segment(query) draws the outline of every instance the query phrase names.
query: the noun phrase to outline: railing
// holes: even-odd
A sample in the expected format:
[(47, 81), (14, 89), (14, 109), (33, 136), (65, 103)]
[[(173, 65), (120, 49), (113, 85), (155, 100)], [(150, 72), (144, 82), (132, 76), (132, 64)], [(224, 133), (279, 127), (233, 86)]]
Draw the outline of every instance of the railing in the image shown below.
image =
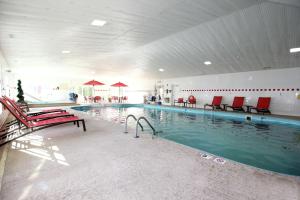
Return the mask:
[(157, 135), (158, 132), (155, 129), (148, 120), (144, 117), (139, 117), (138, 119), (133, 115), (131, 114), (126, 117), (125, 125), (125, 129), (124, 133), (128, 133), (128, 120), (130, 117), (134, 119), (136, 122), (136, 133), (135, 138), (139, 138), (138, 133), (138, 127), (140, 126), (142, 131), (144, 131), (144, 127), (141, 125), (140, 120), (142, 120), (146, 121), (146, 122), (152, 130), (153, 131), (152, 138), (153, 139), (155, 135)]
[(140, 124), (139, 121), (142, 120), (146, 121), (149, 126), (152, 130), (153, 131), (152, 138), (153, 140), (154, 136), (155, 134), (156, 136), (156, 132), (154, 128), (150, 123), (145, 117), (139, 117), (136, 124), (136, 134), (135, 138), (139, 138), (138, 133), (138, 125)]
[[(128, 119), (131, 117), (136, 121), (138, 120), (137, 119), (134, 115), (131, 114), (126, 117), (125, 125), (125, 129), (124, 133), (128, 133), (127, 126)], [(140, 126), (142, 131), (144, 131), (144, 129), (142, 125), (138, 122), (137, 122), (137, 126), (138, 124)]]
[(40, 102), (44, 101), (32, 95), (25, 92), (24, 91), (24, 96), (26, 96), (39, 102)]

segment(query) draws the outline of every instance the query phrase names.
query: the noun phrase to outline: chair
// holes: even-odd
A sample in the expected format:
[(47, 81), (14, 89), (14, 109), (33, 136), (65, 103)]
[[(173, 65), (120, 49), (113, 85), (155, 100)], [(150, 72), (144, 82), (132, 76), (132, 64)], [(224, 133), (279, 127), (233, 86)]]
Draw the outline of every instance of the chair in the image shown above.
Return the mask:
[(234, 111), (241, 111), (245, 112), (244, 108), (243, 107), (245, 97), (234, 97), (234, 99), (232, 105), (233, 106), (225, 106), (225, 111), (227, 111), (227, 108), (230, 108)]
[(16, 103), (22, 110), (26, 110), (24, 111), (29, 112), (29, 106), (27, 102), (19, 103), (18, 102)]
[(9, 100), (9, 99), (4, 97), (3, 100), (3, 104), (5, 104), (6, 108), (9, 104), (27, 121), (33, 121), (44, 120), (54, 118), (61, 117), (65, 117), (74, 116), (74, 114), (71, 114), (67, 112), (63, 112), (47, 113), (42, 114), (38, 115), (28, 115), (21, 109), (12, 101), (11, 103)]
[(94, 97), (93, 96), (89, 96), (88, 98), (88, 102), (91, 103), (93, 103), (94, 99)]
[(6, 103), (4, 99), (0, 97), (0, 101), (3, 106), (8, 109), (11, 114), (15, 117), (18, 122), (19, 126), (19, 130), (23, 129), (22, 124), (31, 132), (45, 128), (51, 127), (52, 126), (59, 125), (67, 123), (77, 123), (78, 128), (79, 126), (79, 122), (82, 122), (83, 127), (83, 131), (86, 131), (86, 128), (84, 119), (81, 119), (76, 116), (64, 117), (62, 117), (50, 119), (38, 121), (26, 121), (22, 115), (10, 105)]
[(97, 103), (99, 103), (101, 101), (101, 97), (99, 96), (95, 96), (94, 98), (94, 102)]
[(175, 103), (179, 104), (184, 105), (184, 98), (179, 98), (176, 100), (174, 100), (174, 106), (177, 104)]
[(257, 113), (261, 113), (265, 114), (266, 113), (271, 114), (270, 110), (269, 110), (271, 99), (271, 97), (259, 97), (258, 99), (257, 106), (255, 107), (250, 107), (250, 112), (253, 110), (251, 109), (256, 110)]
[[(76, 124), (77, 122), (77, 127), (79, 127), (79, 122), (82, 122), (83, 130), (84, 131), (86, 131), (86, 128), (84, 119), (81, 119), (76, 116), (57, 118), (44, 120), (35, 122), (31, 121), (26, 121), (11, 105), (7, 104), (5, 104), (3, 99), (1, 98), (0, 97), (0, 101), (7, 110), (15, 117), (18, 122), (18, 126), (17, 129), (13, 129), (5, 130), (5, 132), (0, 135), (0, 145), (3, 145), (9, 142), (24, 136), (33, 132), (36, 131), (53, 126), (59, 125), (67, 123), (72, 123)], [(19, 131), (16, 130), (18, 129)]]
[(221, 109), (222, 96), (214, 96), (213, 100), (211, 104), (205, 104), (204, 107), (205, 110), (207, 106), (210, 107), (212, 107), (213, 110), (217, 109)]
[(127, 96), (123, 96), (122, 98), (122, 102), (127, 102), (128, 101), (128, 97)]
[[(28, 116), (33, 115), (40, 115), (44, 114), (55, 113), (66, 112), (66, 110), (60, 109), (45, 109), (45, 110), (34, 112), (26, 112), (27, 117)], [(15, 109), (19, 109), (23, 111), (23, 109), (17, 105), (15, 101), (11, 99), (6, 96), (3, 96), (3, 98), (9, 102)]]
[(191, 94), (188, 98), (188, 104), (192, 106), (193, 108), (195, 106), (196, 108), (196, 98), (192, 95)]
[(119, 97), (117, 96), (112, 96), (112, 101), (113, 99), (114, 103), (117, 103), (119, 101)]

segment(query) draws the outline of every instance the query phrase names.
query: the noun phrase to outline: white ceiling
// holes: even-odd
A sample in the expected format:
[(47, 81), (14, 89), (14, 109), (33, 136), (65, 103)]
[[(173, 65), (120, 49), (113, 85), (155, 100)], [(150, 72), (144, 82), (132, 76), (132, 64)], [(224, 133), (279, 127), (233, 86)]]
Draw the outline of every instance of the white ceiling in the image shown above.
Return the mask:
[[(32, 69), (41, 73), (45, 70), (63, 68), (71, 71), (78, 70), (82, 73), (92, 71), (103, 74), (120, 75), (134, 71), (152, 78), (163, 78), (207, 74), (212, 74), (291, 67), (299, 67), (300, 59), (299, 54), (290, 54), (288, 49), (300, 46), (300, 5), (299, 0), (274, 0), (268, 1), (256, 0), (130, 0), (24, 0), (0, 0), (0, 47), (10, 67), (16, 72)], [(107, 24), (102, 27), (94, 27), (89, 25), (93, 19), (107, 20)], [(210, 60), (213, 64), (209, 66), (202, 64), (206, 60)], [(61, 50), (70, 50), (71, 54), (62, 54)], [(166, 69), (163, 73), (158, 71), (159, 67)]]

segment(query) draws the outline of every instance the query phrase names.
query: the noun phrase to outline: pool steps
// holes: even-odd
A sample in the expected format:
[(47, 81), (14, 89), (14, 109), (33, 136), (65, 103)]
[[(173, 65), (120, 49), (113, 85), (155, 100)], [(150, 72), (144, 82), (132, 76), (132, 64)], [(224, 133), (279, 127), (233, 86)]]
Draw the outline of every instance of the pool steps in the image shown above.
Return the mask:
[[(125, 122), (125, 129), (124, 133), (128, 133), (128, 131), (127, 126), (128, 128), (127, 124), (128, 120), (130, 117), (134, 119), (136, 122), (137, 120), (137, 118), (133, 115), (131, 114), (127, 116)], [(142, 125), (138, 122), (137, 123), (141, 128), (143, 132), (144, 130), (144, 129)]]
[(157, 133), (155, 129), (151, 124), (146, 118), (142, 116), (143, 117), (139, 117), (136, 123), (136, 134), (135, 138), (136, 138), (140, 137), (138, 135), (138, 125), (140, 120), (142, 120), (146, 121), (146, 122), (152, 130), (153, 131), (152, 138), (152, 140)]
[(144, 117), (140, 117), (137, 119), (134, 115), (130, 114), (131, 115), (127, 115), (125, 123), (125, 129), (124, 133), (128, 133), (127, 123), (129, 118), (133, 118), (136, 122), (136, 131), (135, 138), (139, 138), (138, 133), (138, 126), (140, 126), (142, 131), (144, 131), (144, 129), (140, 122), (140, 120), (142, 120), (146, 121), (146, 122), (152, 130), (153, 131), (152, 138), (152, 140), (157, 133), (157, 131), (155, 129), (148, 120)]

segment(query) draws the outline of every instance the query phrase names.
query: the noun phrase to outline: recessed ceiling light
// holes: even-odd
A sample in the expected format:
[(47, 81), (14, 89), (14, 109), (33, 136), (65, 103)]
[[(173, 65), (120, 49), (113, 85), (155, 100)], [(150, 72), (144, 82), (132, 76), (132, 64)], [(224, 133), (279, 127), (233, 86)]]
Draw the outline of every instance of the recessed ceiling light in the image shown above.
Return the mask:
[(67, 54), (71, 52), (67, 50), (63, 50), (62, 53), (65, 54)]
[(300, 47), (296, 47), (298, 48), (292, 48), (290, 49), (290, 53), (293, 53), (300, 52)]
[(207, 65), (211, 65), (213, 63), (210, 61), (205, 61), (204, 64)]
[(158, 70), (158, 71), (163, 72), (165, 71), (163, 70), (165, 69), (161, 68), (159, 69)]
[(104, 26), (107, 22), (103, 20), (98, 20), (96, 19), (92, 21), (91, 24), (91, 25), (96, 26), (100, 26), (100, 27)]

